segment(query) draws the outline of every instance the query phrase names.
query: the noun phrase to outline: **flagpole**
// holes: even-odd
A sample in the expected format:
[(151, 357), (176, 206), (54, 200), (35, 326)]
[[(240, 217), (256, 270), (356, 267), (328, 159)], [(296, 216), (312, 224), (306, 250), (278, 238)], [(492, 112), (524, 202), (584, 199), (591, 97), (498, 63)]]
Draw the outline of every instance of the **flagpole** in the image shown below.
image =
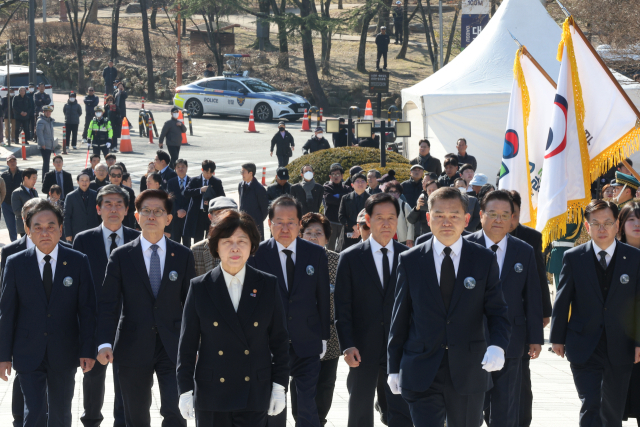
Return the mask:
[(528, 51), (524, 45), (523, 48), (522, 53), (528, 57), (534, 65), (549, 82), (554, 88), (555, 89), (557, 89), (557, 85), (555, 82), (541, 66)]
[(631, 173), (636, 179), (640, 181), (640, 176), (632, 167), (627, 161), (626, 159), (622, 159), (622, 163)]

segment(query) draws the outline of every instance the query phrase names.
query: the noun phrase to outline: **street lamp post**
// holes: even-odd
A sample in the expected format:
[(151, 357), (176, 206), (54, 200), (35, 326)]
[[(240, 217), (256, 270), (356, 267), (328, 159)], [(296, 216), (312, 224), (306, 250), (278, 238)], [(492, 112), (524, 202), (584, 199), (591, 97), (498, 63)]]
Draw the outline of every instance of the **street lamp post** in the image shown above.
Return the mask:
[(7, 126), (8, 130), (8, 135), (7, 142), (9, 146), (11, 142), (11, 127), (12, 99), (11, 95), (10, 68), (10, 64), (13, 60), (13, 55), (11, 43), (9, 39), (7, 42), (6, 54), (7, 76), (7, 90), (8, 120)]
[(180, 5), (178, 2), (177, 9), (177, 19), (176, 24), (177, 24), (176, 28), (178, 41), (177, 42), (177, 48), (176, 69), (176, 87), (182, 86), (182, 65), (181, 42), (181, 28), (180, 9)]
[(439, 53), (439, 69), (441, 69), (443, 65), (443, 15), (442, 17), (443, 11), (442, 9), (443, 5), (443, 0), (439, 0), (439, 42), (440, 46)]
[(36, 84), (36, 47), (35, 24), (35, 20), (36, 0), (29, 0), (29, 27), (28, 46), (29, 68), (29, 83), (33, 83)]

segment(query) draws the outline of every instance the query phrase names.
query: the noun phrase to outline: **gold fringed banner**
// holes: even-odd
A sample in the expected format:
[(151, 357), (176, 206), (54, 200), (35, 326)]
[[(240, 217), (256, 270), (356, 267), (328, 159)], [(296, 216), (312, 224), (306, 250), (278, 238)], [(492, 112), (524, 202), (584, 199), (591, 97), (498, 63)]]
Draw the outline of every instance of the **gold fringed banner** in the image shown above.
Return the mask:
[(622, 160), (627, 158), (640, 149), (640, 119), (638, 119), (634, 128), (613, 144), (607, 149), (590, 161), (590, 175), (592, 181), (596, 179), (621, 162)]
[(568, 211), (561, 214), (547, 221), (545, 226), (541, 233), (542, 235), (542, 250), (544, 251), (550, 243), (559, 239), (566, 235), (566, 231), (568, 215)]

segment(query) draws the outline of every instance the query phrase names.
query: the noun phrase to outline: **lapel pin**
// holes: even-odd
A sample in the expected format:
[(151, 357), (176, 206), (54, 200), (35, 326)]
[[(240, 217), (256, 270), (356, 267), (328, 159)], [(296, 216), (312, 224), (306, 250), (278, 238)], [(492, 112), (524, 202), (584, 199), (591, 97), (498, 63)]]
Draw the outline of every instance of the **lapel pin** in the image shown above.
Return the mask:
[(257, 293), (257, 289), (253, 289), (253, 293)]
[(169, 279), (172, 281), (176, 281), (178, 278), (178, 273), (175, 271), (171, 271), (169, 274)]
[(623, 284), (628, 284), (630, 280), (628, 275), (627, 274), (623, 274), (620, 278), (620, 282)]
[(256, 293), (250, 293), (251, 298), (252, 297), (256, 297)]
[(174, 255), (174, 253), (171, 253), (172, 258)]
[(65, 287), (69, 287), (72, 286), (73, 282), (73, 279), (70, 277), (65, 277), (63, 280), (63, 284)]
[(464, 280), (464, 285), (466, 289), (474, 289), (476, 285), (476, 281), (473, 277), (469, 277), (465, 279)]
[(517, 273), (521, 273), (523, 270), (524, 269), (522, 264), (520, 263), (516, 263), (514, 267), (515, 272)]
[(67, 262), (65, 261), (63, 261), (63, 265), (67, 265)]
[(306, 267), (306, 271), (309, 276), (313, 275), (315, 271), (313, 266), (309, 265)]
[(626, 259), (626, 256), (623, 256), (623, 259)]

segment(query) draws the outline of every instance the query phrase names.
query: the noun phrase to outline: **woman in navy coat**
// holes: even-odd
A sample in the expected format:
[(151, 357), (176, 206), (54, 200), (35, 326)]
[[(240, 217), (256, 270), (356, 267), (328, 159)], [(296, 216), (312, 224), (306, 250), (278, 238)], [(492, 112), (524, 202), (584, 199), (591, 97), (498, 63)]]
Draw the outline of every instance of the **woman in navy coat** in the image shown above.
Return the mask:
[(285, 392), (289, 376), (289, 339), (276, 277), (262, 272), (246, 264), (247, 259), (259, 248), (260, 236), (254, 221), (248, 214), (229, 209), (217, 217), (209, 235), (209, 247), (214, 257), (221, 260), (220, 265), (207, 273), (192, 280), (184, 308), (178, 356), (177, 373), (181, 413), (187, 419), (195, 418), (198, 427), (266, 426), (268, 415), (278, 415), (286, 406)]

